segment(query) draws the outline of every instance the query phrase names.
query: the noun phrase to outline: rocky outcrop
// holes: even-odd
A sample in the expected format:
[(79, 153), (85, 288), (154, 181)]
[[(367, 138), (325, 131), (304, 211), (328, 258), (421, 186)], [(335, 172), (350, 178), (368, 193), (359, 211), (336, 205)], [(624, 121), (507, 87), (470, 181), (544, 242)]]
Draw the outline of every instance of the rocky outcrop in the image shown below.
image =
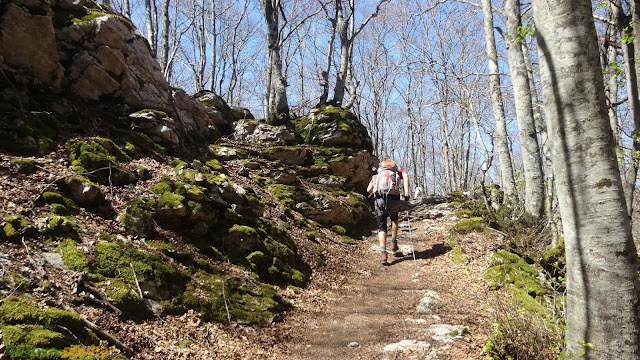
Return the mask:
[[(150, 116), (139, 130), (171, 147), (187, 142), (202, 141), (211, 136), (218, 136), (229, 131), (231, 109), (222, 102), (213, 106), (206, 106), (193, 99), (182, 90), (171, 88), (165, 78), (145, 39), (137, 33), (130, 21), (115, 13), (108, 8), (87, 0), (43, 2), (36, 4), (17, 0), (3, 3), (0, 8), (0, 67), (6, 76), (1, 82), (8, 82), (10, 86), (0, 86), (0, 95), (16, 109), (26, 110), (35, 109), (69, 116), (81, 109), (91, 108), (92, 117), (124, 118), (128, 115), (143, 110), (151, 110), (163, 113), (163, 117)], [(30, 89), (45, 89), (58, 95), (48, 101), (29, 97)], [(117, 108), (100, 105), (106, 102), (116, 104)]]
[(278, 126), (269, 125), (265, 123), (260, 123), (256, 121), (246, 120), (241, 120), (236, 122), (234, 132), (234, 140), (246, 141), (252, 143), (268, 144), (287, 145), (293, 144), (296, 140), (295, 134), (284, 125)]

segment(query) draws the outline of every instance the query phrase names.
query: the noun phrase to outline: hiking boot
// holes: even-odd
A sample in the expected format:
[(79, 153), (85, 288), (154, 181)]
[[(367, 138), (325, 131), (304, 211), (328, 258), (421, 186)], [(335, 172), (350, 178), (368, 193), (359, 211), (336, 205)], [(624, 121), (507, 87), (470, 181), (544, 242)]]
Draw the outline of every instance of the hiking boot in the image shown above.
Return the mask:
[(385, 252), (383, 253), (381, 253), (380, 260), (381, 265), (385, 266), (389, 265), (388, 261), (387, 260), (387, 253)]
[(400, 250), (398, 245), (397, 240), (393, 240), (392, 242), (391, 251), (393, 252), (394, 256), (402, 256), (403, 254)]
[(392, 244), (391, 249), (392, 252), (397, 252), (399, 251), (399, 247), (397, 241), (398, 240), (392, 240)]

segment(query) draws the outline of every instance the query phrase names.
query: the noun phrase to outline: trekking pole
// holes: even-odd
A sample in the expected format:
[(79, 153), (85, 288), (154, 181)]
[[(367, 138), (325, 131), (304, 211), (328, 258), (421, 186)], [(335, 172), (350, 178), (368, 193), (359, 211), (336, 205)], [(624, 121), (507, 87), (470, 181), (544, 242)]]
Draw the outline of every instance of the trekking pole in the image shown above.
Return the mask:
[(417, 266), (416, 262), (415, 251), (411, 230), (411, 226), (409, 218), (409, 211), (410, 210), (406, 209), (406, 213), (407, 221), (409, 232), (412, 250), (413, 259), (414, 263), (414, 269), (417, 270)]

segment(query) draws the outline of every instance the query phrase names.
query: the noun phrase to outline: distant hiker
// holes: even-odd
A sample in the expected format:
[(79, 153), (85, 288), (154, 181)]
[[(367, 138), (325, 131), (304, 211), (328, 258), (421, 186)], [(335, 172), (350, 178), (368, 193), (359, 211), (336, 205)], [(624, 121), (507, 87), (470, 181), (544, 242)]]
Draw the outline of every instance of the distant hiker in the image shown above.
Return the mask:
[(382, 265), (388, 265), (386, 244), (387, 236), (387, 218), (390, 218), (392, 223), (391, 230), (391, 250), (395, 255), (400, 251), (397, 243), (398, 225), (398, 213), (400, 209), (402, 193), (405, 200), (409, 200), (409, 177), (407, 173), (398, 167), (394, 161), (386, 160), (381, 162), (370, 182), (367, 189), (368, 193), (375, 196), (375, 204), (376, 220), (378, 231), (378, 238), (380, 249), (380, 261)]

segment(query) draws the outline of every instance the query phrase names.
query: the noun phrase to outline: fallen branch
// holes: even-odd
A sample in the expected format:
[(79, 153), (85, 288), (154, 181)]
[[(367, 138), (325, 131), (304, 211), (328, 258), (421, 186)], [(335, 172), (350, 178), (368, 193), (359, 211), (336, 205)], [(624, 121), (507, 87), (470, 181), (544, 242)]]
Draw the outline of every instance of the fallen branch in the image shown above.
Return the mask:
[(109, 299), (101, 290), (90, 285), (86, 281), (86, 274), (82, 273), (80, 277), (75, 291), (79, 294), (79, 293), (85, 290), (94, 296), (94, 300), (103, 306), (113, 311), (116, 315), (120, 316), (123, 312), (121, 310), (113, 305)]
[(135, 270), (135, 269), (132, 263), (130, 261), (130, 266), (131, 266), (134, 277), (135, 282), (141, 298), (144, 299), (144, 297), (141, 289), (139, 283)]
[(67, 305), (62, 304), (63, 309), (69, 312), (76, 314), (83, 325), (87, 328), (94, 332), (98, 337), (108, 341), (111, 344), (115, 346), (123, 352), (129, 355), (133, 355), (133, 349), (120, 341), (99, 327), (95, 324), (86, 319), (83, 315), (78, 314), (74, 309)]

